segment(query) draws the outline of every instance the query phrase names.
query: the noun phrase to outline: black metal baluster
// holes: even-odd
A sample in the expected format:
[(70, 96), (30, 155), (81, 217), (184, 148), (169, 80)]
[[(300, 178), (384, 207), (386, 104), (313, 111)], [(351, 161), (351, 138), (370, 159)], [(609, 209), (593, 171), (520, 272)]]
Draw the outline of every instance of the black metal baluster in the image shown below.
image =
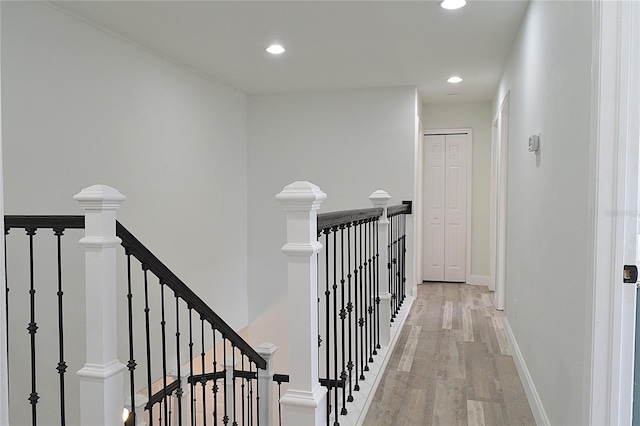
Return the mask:
[(180, 335), (179, 306), (180, 297), (178, 293), (174, 292), (176, 312), (176, 334), (175, 332), (176, 340), (176, 363), (177, 377), (176, 379), (179, 383), (178, 387), (175, 391), (176, 395), (178, 425), (182, 425), (182, 397), (183, 393), (182, 384), (182, 374), (180, 358)]
[[(259, 369), (256, 363), (256, 387), (255, 385), (256, 393), (256, 399), (255, 397), (256, 405), (256, 421), (258, 426), (260, 425), (260, 397), (259, 388), (260, 390), (259, 381)], [(272, 421), (272, 419), (267, 419), (269, 425)]]
[(58, 307), (59, 347), (59, 361), (57, 367), (60, 383), (60, 407), (61, 425), (65, 426), (66, 422), (65, 395), (65, 374), (67, 367), (64, 357), (64, 337), (63, 314), (63, 299), (62, 276), (62, 265), (61, 242), (61, 238), (64, 233), (64, 228), (54, 228), (54, 234), (57, 238), (57, 263), (58, 287), (57, 291)]
[(363, 238), (363, 223), (361, 220), (359, 226), (360, 230), (359, 241), (359, 265), (360, 279), (359, 283), (360, 297), (359, 301), (360, 307), (360, 316), (359, 320), (360, 334), (360, 362), (361, 366), (360, 373), (361, 371), (360, 380), (365, 380), (364, 371), (367, 371), (368, 369), (365, 370), (365, 361), (366, 357), (365, 350), (365, 336), (366, 332), (364, 328), (366, 315), (364, 299), (365, 298), (364, 283), (365, 277), (363, 276), (366, 269), (364, 266), (363, 258), (364, 254)]
[(394, 321), (396, 316), (398, 295), (397, 294), (397, 278), (396, 267), (397, 263), (396, 258), (395, 224), (394, 217), (390, 217), (390, 242), (391, 246), (390, 251), (391, 273), (391, 280), (392, 288), (391, 292), (392, 296), (392, 321)]
[(355, 384), (353, 390), (358, 391), (360, 390), (359, 381), (360, 376), (359, 371), (358, 331), (360, 322), (359, 313), (359, 302), (358, 291), (359, 279), (358, 256), (359, 253), (358, 248), (358, 236), (359, 226), (359, 222), (354, 222), (354, 257), (353, 255), (354, 263), (354, 281), (353, 285), (354, 293), (354, 323), (352, 327), (354, 334), (353, 344), (354, 348)]
[[(334, 343), (333, 347), (334, 363), (334, 377), (336, 381), (339, 380), (338, 369), (338, 318), (337, 279), (337, 227), (333, 227), (331, 231), (333, 238), (333, 283), (332, 287), (333, 293), (333, 337)], [(334, 391), (334, 426), (339, 426), (338, 416), (339, 398), (339, 392), (337, 386)], [(329, 373), (327, 377), (330, 379)]]
[(223, 422), (225, 426), (228, 425), (230, 419), (228, 411), (228, 403), (227, 380), (227, 376), (226, 372), (227, 364), (226, 366), (227, 354), (227, 340), (225, 335), (223, 333), (223, 359), (225, 362), (224, 369), (225, 373), (223, 377), (224, 395), (224, 413)]
[(346, 344), (345, 339), (346, 335), (345, 322), (347, 314), (345, 307), (345, 264), (344, 241), (344, 232), (345, 226), (344, 224), (340, 226), (340, 235), (341, 257), (340, 261), (341, 269), (341, 277), (340, 281), (341, 285), (341, 307), (340, 311), (341, 327), (341, 368), (340, 378), (345, 385), (342, 388), (342, 404), (341, 415), (347, 415), (346, 401), (346, 383), (347, 375), (345, 362), (346, 364)]
[[(330, 348), (331, 344), (330, 335), (330, 287), (329, 282), (330, 278), (329, 269), (329, 251), (330, 253), (329, 237), (330, 229), (324, 229), (323, 232), (325, 236), (325, 293), (325, 338), (326, 342), (325, 349), (325, 373), (328, 380), (330, 377)], [(330, 426), (331, 401), (331, 383), (329, 379), (327, 385), (327, 405), (326, 407), (327, 411), (326, 416), (327, 426)]]
[[(252, 379), (253, 371), (253, 364), (249, 359), (249, 372), (250, 374), (247, 380), (248, 388), (247, 402), (248, 401), (247, 407), (248, 417), (248, 423), (253, 426), (253, 383)], [(258, 376), (256, 370), (256, 381)]]
[[(194, 362), (193, 345), (194, 347), (193, 338), (192, 311), (192, 306), (188, 304), (189, 330), (189, 360), (190, 378), (194, 376), (193, 364)], [(195, 426), (195, 384), (193, 380), (189, 380), (190, 386), (190, 412), (191, 426)]]
[(135, 401), (135, 371), (136, 363), (134, 359), (134, 345), (133, 322), (133, 312), (132, 301), (133, 297), (132, 290), (131, 265), (131, 253), (130, 249), (125, 247), (125, 252), (127, 260), (127, 306), (129, 339), (129, 360), (126, 367), (129, 369), (130, 387), (130, 415), (132, 424), (136, 424)]
[(353, 310), (352, 295), (351, 252), (351, 231), (352, 225), (350, 222), (347, 226), (347, 273), (348, 301), (347, 305), (348, 323), (348, 355), (349, 359), (347, 363), (349, 386), (349, 394), (347, 398), (347, 402), (353, 402), (353, 377), (352, 373), (354, 365), (352, 356), (353, 350), (352, 346), (353, 336), (354, 322), (352, 322), (352, 312)]
[(282, 416), (281, 401), (280, 403), (281, 397), (281, 389), (282, 381), (277, 381), (278, 389), (278, 422), (279, 426), (282, 426)]
[[(9, 348), (9, 292), (7, 266), (7, 236), (10, 232), (10, 228), (6, 227), (5, 226), (4, 244), (4, 253), (5, 275), (5, 297), (6, 331), (6, 336), (7, 340), (6, 342), (7, 346), (5, 347)], [(7, 364), (9, 363), (9, 351), (7, 348)], [(7, 365), (7, 371), (10, 371), (8, 367), (10, 366)]]
[(369, 322), (369, 362), (373, 363), (373, 357), (375, 350), (374, 338), (375, 334), (374, 311), (374, 289), (375, 285), (374, 264), (375, 258), (373, 248), (373, 220), (370, 220), (368, 226), (368, 239), (369, 261), (369, 292), (367, 300), (368, 304)]
[(168, 417), (167, 394), (166, 395), (167, 381), (167, 365), (166, 342), (166, 332), (165, 309), (165, 303), (164, 290), (165, 284), (163, 280), (159, 278), (159, 282), (161, 291), (161, 323), (160, 321), (161, 329), (162, 357), (162, 363), (163, 379), (162, 377), (163, 386), (164, 414), (165, 422)]
[(217, 359), (216, 336), (216, 332), (214, 327), (212, 323), (211, 327), (212, 331), (213, 349), (213, 384), (212, 388), (213, 396), (213, 401), (214, 409), (213, 414), (214, 422), (214, 426), (218, 425), (218, 394), (217, 371)]
[[(149, 399), (153, 393), (152, 389), (151, 358), (150, 326), (150, 313), (148, 293), (148, 266), (144, 262), (141, 266), (143, 271), (144, 282), (145, 306), (144, 313), (145, 311), (145, 330), (146, 346), (147, 368), (147, 390)], [(151, 406), (149, 409), (149, 418), (150, 426), (153, 426), (153, 411)]]
[(32, 407), (32, 422), (33, 426), (37, 426), (37, 412), (36, 408), (39, 398), (36, 385), (36, 342), (35, 335), (37, 332), (38, 327), (35, 318), (35, 296), (36, 292), (35, 287), (33, 243), (33, 237), (36, 232), (36, 228), (26, 228), (26, 233), (29, 237), (29, 253), (30, 273), (30, 288), (29, 292), (30, 296), (30, 322), (27, 328), (30, 335), (31, 361), (31, 380), (32, 388), (29, 400)]
[(403, 213), (402, 216), (402, 269), (403, 301), (405, 300), (406, 296), (406, 238), (406, 214)]
[(206, 426), (206, 420), (207, 416), (206, 411), (206, 384), (207, 382), (205, 372), (205, 339), (204, 332), (205, 328), (204, 321), (205, 323), (204, 317), (200, 316), (201, 325), (200, 323), (201, 331), (201, 378), (200, 380), (202, 388), (202, 411), (203, 425)]
[[(242, 421), (242, 425), (245, 425), (245, 380), (241, 379), (240, 384), (241, 382), (241, 405)], [(243, 352), (241, 352), (241, 369), (244, 374), (245, 371), (245, 357)]]
[(390, 302), (391, 316), (390, 322), (392, 323), (394, 322), (393, 311), (393, 297), (394, 299), (393, 290), (393, 286), (392, 263), (392, 249), (391, 251), (392, 243), (392, 234), (391, 230), (392, 226), (392, 218), (388, 216), (389, 223), (387, 231), (387, 239), (388, 243), (386, 248), (387, 252), (387, 264), (386, 266), (387, 270), (388, 286), (387, 290), (391, 296)]
[(371, 272), (370, 239), (370, 220), (367, 220), (365, 224), (365, 240), (364, 238), (365, 248), (365, 304), (366, 309), (365, 312), (365, 347), (367, 352), (365, 355), (365, 371), (369, 371), (368, 363), (373, 361), (371, 357), (370, 339), (371, 321)]
[(236, 364), (235, 358), (235, 354), (236, 350), (235, 345), (232, 343), (231, 349), (232, 353), (232, 367), (231, 365), (232, 373), (231, 375), (232, 379), (232, 387), (233, 391), (232, 398), (232, 403), (233, 419), (232, 426), (238, 426), (237, 420), (237, 416), (236, 393), (236, 378), (234, 373), (233, 375), (233, 370)]
[[(380, 290), (379, 286), (380, 280), (379, 249), (379, 219), (376, 219), (375, 225), (375, 273), (376, 277), (375, 282), (375, 303), (376, 315), (375, 323), (377, 324), (376, 331), (376, 349), (381, 349), (380, 340), (380, 332), (382, 326), (388, 326), (388, 324), (381, 324), (380, 321)], [(373, 353), (377, 355), (377, 350)]]

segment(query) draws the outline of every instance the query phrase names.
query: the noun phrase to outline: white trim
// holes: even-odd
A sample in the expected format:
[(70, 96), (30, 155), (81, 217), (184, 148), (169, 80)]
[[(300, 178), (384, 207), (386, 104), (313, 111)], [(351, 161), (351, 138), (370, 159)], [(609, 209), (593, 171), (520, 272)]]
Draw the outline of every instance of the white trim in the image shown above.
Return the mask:
[(467, 280), (466, 283), (470, 285), (481, 286), (489, 286), (489, 275), (470, 275)]
[(497, 157), (498, 153), (499, 135), (499, 112), (492, 123), (491, 165), (490, 186), (490, 204), (489, 245), (489, 282), (488, 286), (490, 291), (495, 291), (496, 287), (497, 243), (497, 201), (498, 185), (497, 181), (498, 177), (497, 168), (498, 162)]
[(496, 263), (495, 268), (495, 296), (494, 298), (496, 309), (501, 310), (505, 310), (506, 278), (506, 228), (507, 206), (508, 164), (510, 105), (510, 91), (508, 91), (504, 97), (501, 104), (498, 115), (498, 145), (496, 155), (496, 166), (495, 171), (496, 175), (495, 224), (496, 222), (495, 246), (496, 250), (495, 255), (495, 259)]
[(412, 296), (407, 295), (403, 304), (394, 321), (390, 325), (391, 340), (389, 346), (378, 349), (378, 355), (374, 358), (374, 362), (369, 364), (370, 369), (367, 374), (374, 377), (374, 381), (367, 381), (365, 380), (360, 382), (360, 391), (353, 393), (354, 400), (350, 405), (348, 413), (345, 417), (340, 417), (340, 424), (344, 426), (362, 425), (365, 419), (374, 397), (379, 384), (392, 355), (414, 300)]
[[(424, 136), (431, 135), (467, 134), (468, 149), (467, 150), (467, 196), (466, 217), (467, 221), (466, 250), (466, 275), (465, 282), (469, 282), (471, 278), (471, 258), (472, 248), (471, 244), (472, 224), (472, 209), (473, 181), (472, 177), (473, 149), (473, 133), (471, 128), (455, 128), (451, 129), (430, 129), (423, 132), (422, 142), (424, 143)], [(423, 206), (424, 201), (421, 193), (420, 196), (420, 205)], [(420, 160), (420, 168), (422, 169), (424, 165), (421, 157)], [(420, 265), (422, 265), (422, 259), (420, 259)]]
[(590, 204), (591, 210), (589, 239), (593, 266), (588, 272), (592, 292), (587, 293), (588, 323), (592, 331), (591, 340), (587, 342), (585, 382), (586, 395), (584, 421), (589, 424), (631, 424), (633, 383), (633, 347), (635, 336), (635, 286), (622, 283), (622, 266), (628, 262), (635, 262), (635, 247), (631, 247), (637, 231), (636, 217), (631, 221), (629, 215), (637, 215), (638, 128), (640, 85), (640, 45), (637, 24), (640, 17), (640, 6), (637, 2), (617, 1), (594, 2), (593, 19), (593, 74), (591, 146)]
[(511, 351), (514, 362), (523, 386), (537, 426), (545, 426), (551, 424), (545, 410), (532, 378), (526, 364), (509, 323), (506, 315), (504, 318), (504, 329), (506, 338)]

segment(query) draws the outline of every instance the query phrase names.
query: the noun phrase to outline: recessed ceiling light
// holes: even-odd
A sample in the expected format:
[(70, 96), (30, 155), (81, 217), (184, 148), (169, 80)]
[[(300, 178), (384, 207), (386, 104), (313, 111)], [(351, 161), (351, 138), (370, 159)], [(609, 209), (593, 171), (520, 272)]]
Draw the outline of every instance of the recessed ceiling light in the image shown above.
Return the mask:
[(452, 83), (459, 83), (463, 81), (463, 79), (461, 77), (457, 76), (453, 76), (449, 78), (448, 77), (447, 82)]
[(275, 44), (270, 46), (265, 50), (268, 52), (272, 54), (277, 55), (282, 54), (285, 50), (286, 49), (282, 46), (278, 44)]
[(441, 1), (440, 2), (440, 6), (445, 9), (452, 10), (461, 8), (465, 6), (466, 4), (466, 0), (443, 0)]

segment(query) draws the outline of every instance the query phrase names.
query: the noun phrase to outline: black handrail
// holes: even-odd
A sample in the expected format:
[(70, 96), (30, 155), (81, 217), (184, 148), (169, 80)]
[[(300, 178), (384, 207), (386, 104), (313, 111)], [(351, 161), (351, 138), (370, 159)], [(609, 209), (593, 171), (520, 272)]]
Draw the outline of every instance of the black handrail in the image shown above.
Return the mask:
[(56, 228), (61, 227), (67, 229), (84, 229), (85, 219), (83, 215), (36, 215), (32, 216), (12, 215), (4, 215), (4, 222), (5, 228)]
[[(135, 257), (160, 279), (165, 284), (176, 293), (206, 321), (213, 325), (216, 329), (254, 362), (258, 368), (266, 369), (266, 361), (201, 299), (130, 232), (120, 222), (116, 222), (116, 234), (122, 241), (122, 245)], [(4, 215), (5, 229), (14, 228), (50, 228), (83, 229), (85, 224), (84, 216), (78, 215), (34, 215), (30, 216), (16, 215)]]
[(383, 208), (370, 208), (368, 209), (364, 209), (350, 210), (318, 214), (317, 219), (317, 227), (318, 231), (334, 227), (364, 220), (376, 218), (381, 216), (383, 212)]
[(393, 217), (400, 214), (412, 214), (412, 201), (403, 201), (402, 204), (388, 207), (387, 212), (387, 217)]
[(122, 240), (122, 244), (126, 249), (152, 272), (165, 284), (183, 299), (206, 321), (215, 326), (216, 329), (254, 362), (258, 368), (266, 369), (266, 361), (241, 337), (225, 322), (200, 298), (181, 280), (119, 222), (116, 222), (116, 235)]

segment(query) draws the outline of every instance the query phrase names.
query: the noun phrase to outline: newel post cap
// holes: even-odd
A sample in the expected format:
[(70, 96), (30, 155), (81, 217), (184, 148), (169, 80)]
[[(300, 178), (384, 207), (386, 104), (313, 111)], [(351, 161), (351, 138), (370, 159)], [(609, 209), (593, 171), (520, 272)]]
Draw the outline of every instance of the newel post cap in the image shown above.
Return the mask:
[(104, 210), (113, 210), (118, 209), (122, 201), (126, 200), (126, 196), (122, 194), (116, 189), (106, 185), (93, 185), (83, 189), (72, 198), (80, 203), (83, 209), (88, 210), (93, 210), (97, 209)]
[(382, 190), (377, 190), (372, 193), (369, 197), (370, 201), (372, 202), (375, 207), (382, 207), (384, 208), (388, 203), (391, 198), (391, 197), (386, 191)]
[(280, 201), (286, 211), (293, 210), (317, 210), (322, 202), (326, 199), (327, 195), (317, 186), (307, 181), (296, 181), (284, 187), (282, 191), (276, 195), (276, 200)]

